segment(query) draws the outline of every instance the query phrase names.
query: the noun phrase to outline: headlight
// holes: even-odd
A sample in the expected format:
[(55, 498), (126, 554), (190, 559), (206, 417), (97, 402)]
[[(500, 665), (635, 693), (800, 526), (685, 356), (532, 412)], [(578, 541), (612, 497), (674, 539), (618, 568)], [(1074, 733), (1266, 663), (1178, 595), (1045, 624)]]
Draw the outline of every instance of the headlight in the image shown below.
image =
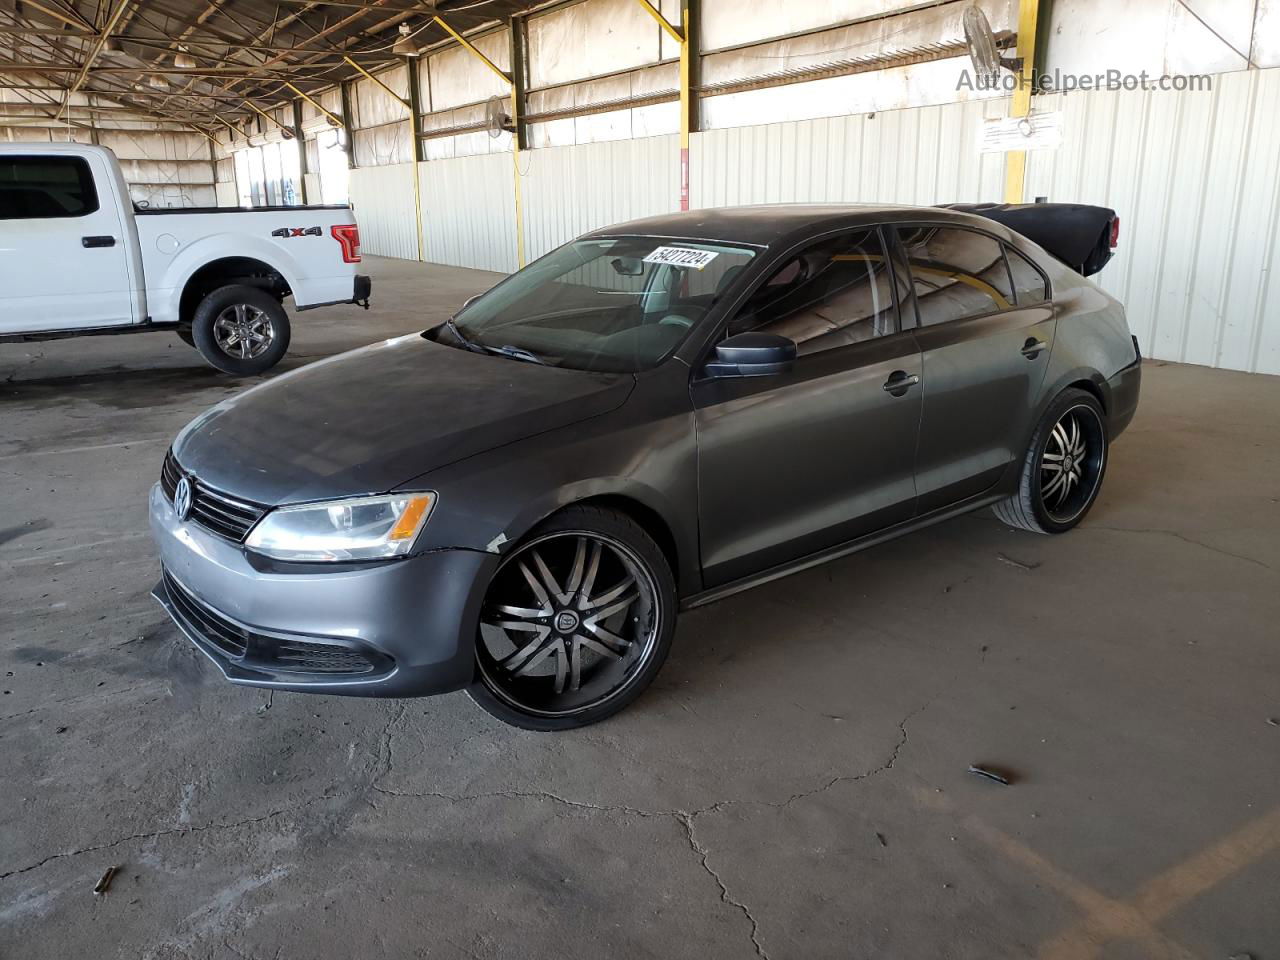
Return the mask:
[(253, 528), (246, 541), (246, 546), (264, 555), (282, 560), (319, 562), (392, 558), (407, 554), (434, 506), (436, 495), (430, 492), (349, 499), (277, 508), (269, 513)]

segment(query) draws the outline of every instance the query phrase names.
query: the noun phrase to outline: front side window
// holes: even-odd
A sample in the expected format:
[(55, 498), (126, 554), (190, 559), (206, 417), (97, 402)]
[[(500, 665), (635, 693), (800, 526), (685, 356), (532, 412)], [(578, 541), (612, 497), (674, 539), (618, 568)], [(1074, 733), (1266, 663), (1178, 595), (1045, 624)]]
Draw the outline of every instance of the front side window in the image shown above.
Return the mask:
[(0, 219), (42, 219), (84, 216), (100, 209), (91, 171), (86, 161), (78, 157), (46, 156), (0, 156)]
[(869, 340), (896, 332), (897, 320), (891, 273), (878, 229), (869, 228), (826, 239), (788, 259), (750, 296), (728, 328), (729, 335), (751, 331), (769, 332), (795, 341), (802, 355)]
[(999, 241), (987, 235), (965, 229), (920, 224), (902, 225), (897, 228), (910, 267), (918, 308), (920, 325), (924, 327), (1008, 309), (1015, 303), (1002, 245)]
[[(454, 321), (463, 337), (482, 348), (497, 349), (512, 347), (553, 365), (605, 372), (637, 372), (656, 365), (666, 358), (736, 281), (755, 254), (751, 249), (696, 240), (674, 240), (635, 236), (578, 240), (561, 247), (517, 273), (461, 310)], [(441, 342), (448, 342), (448, 333), (440, 333)]]

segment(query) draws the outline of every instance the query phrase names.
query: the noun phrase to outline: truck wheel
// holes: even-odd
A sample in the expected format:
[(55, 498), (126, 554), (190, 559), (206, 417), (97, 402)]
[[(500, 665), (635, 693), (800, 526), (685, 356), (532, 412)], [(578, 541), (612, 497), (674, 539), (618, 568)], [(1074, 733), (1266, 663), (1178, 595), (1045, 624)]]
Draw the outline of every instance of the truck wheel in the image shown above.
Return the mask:
[(220, 371), (236, 376), (250, 376), (260, 374), (274, 366), (286, 353), (290, 338), (290, 327), (287, 314), (280, 302), (263, 290), (246, 285), (227, 285), (211, 292), (198, 305), (193, 315), (192, 332), (194, 344), (205, 360)]

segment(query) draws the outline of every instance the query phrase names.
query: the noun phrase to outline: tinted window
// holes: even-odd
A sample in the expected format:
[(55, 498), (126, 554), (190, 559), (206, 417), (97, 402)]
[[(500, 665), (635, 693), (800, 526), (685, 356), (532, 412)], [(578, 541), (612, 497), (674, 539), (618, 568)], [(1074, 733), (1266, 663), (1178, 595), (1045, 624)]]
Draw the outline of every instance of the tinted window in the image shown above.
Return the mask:
[(921, 327), (1006, 309), (1013, 306), (1014, 299), (1001, 243), (987, 235), (959, 228), (948, 228), (926, 225), (902, 225), (898, 230), (911, 269)]
[(1006, 244), (1005, 248), (1013, 281), (1013, 287), (1020, 305), (1039, 303), (1049, 299), (1048, 286), (1044, 276), (1030, 260), (1013, 248)]
[(83, 216), (98, 210), (98, 201), (91, 173), (86, 160), (74, 157), (48, 157), (0, 156), (0, 219), (35, 219)]
[(801, 355), (868, 340), (895, 332), (897, 327), (890, 273), (878, 230), (871, 229), (823, 241), (784, 263), (753, 293), (730, 327), (730, 334), (755, 330), (779, 334), (797, 342)]

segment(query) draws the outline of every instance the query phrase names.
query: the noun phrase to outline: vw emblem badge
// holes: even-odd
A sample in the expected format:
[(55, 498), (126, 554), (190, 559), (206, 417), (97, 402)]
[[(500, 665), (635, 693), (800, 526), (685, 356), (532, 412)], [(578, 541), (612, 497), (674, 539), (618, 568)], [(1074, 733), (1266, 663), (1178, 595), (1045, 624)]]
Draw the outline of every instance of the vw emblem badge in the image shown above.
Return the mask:
[(193, 496), (192, 484), (189, 478), (183, 476), (176, 485), (173, 502), (174, 510), (179, 520), (185, 522), (189, 517), (191, 512)]

